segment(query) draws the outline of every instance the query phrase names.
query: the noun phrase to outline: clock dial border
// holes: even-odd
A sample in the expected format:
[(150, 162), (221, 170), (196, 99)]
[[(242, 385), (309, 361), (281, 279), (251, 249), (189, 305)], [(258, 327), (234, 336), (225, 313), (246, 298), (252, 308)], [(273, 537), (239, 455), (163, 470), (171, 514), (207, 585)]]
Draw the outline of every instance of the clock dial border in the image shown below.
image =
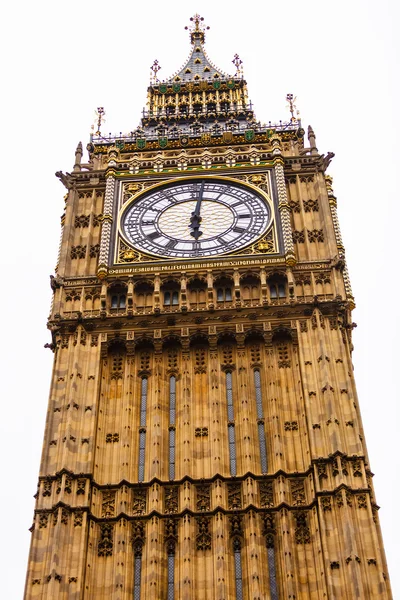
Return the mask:
[[(120, 202), (117, 219), (117, 232), (119, 239), (132, 250), (141, 254), (143, 258), (141, 262), (145, 262), (145, 256), (151, 262), (158, 261), (163, 262), (172, 260), (177, 261), (221, 259), (232, 257), (239, 252), (243, 255), (247, 247), (251, 256), (250, 248), (273, 229), (274, 233), (274, 238), (278, 241), (276, 226), (275, 205), (273, 197), (274, 187), (270, 170), (264, 172), (268, 180), (268, 187), (271, 192), (271, 196), (253, 184), (234, 177), (214, 175), (201, 175), (197, 173), (191, 177), (185, 176), (165, 179), (138, 191), (126, 202), (122, 205), (123, 183), (130, 183), (125, 180), (120, 180), (121, 184), (119, 192)], [(243, 235), (238, 238), (238, 242), (235, 247), (231, 247), (224, 251), (216, 252), (214, 248), (201, 250), (198, 254), (194, 254), (193, 245), (189, 255), (183, 256), (178, 252), (162, 254), (162, 248), (150, 249), (137, 246), (126, 234), (124, 230), (124, 220), (132, 207), (137, 202), (160, 189), (166, 189), (183, 184), (199, 183), (202, 181), (224, 185), (239, 188), (258, 198), (259, 202), (265, 204), (268, 215), (268, 222), (265, 228), (259, 225), (256, 233)], [(117, 260), (119, 244), (117, 238), (115, 250), (115, 264), (122, 264)], [(235, 222), (237, 219), (237, 213), (233, 213)], [(265, 218), (265, 213), (257, 218)], [(168, 237), (168, 233), (163, 233), (164, 237)], [(272, 254), (279, 254), (279, 249)], [(133, 178), (132, 182), (139, 182)], [(141, 238), (145, 240), (145, 234)], [(177, 205), (174, 203), (169, 206)], [(169, 207), (164, 209), (165, 212)], [(217, 235), (225, 235), (225, 233)], [(231, 243), (235, 243), (234, 239)]]

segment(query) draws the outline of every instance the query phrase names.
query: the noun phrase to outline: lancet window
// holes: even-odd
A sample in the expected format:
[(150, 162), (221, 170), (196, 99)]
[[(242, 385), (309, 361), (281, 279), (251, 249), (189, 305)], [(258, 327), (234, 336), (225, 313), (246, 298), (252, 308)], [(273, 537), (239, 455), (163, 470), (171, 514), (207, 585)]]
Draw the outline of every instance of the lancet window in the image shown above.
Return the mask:
[(237, 471), (236, 454), (235, 426), (234, 421), (233, 393), (232, 384), (232, 372), (229, 371), (225, 373), (226, 381), (226, 397), (227, 403), (228, 425), (229, 458), (230, 462), (230, 472), (232, 476), (236, 476)]
[(139, 442), (139, 451), (138, 474), (138, 481), (141, 482), (144, 480), (145, 458), (146, 434), (146, 422), (147, 404), (148, 384), (148, 380), (147, 376), (141, 378), (141, 391), (140, 414)]
[(115, 311), (127, 308), (126, 307), (126, 287), (122, 285), (116, 285), (111, 287), (109, 291), (109, 300), (110, 304), (109, 304), (111, 311)]
[(255, 369), (254, 372), (255, 397), (256, 401), (258, 434), (259, 440), (260, 455), (261, 469), (262, 473), (267, 473), (268, 469), (267, 453), (266, 448), (266, 441), (264, 425), (264, 414), (263, 409), (262, 396), (261, 377), (259, 369)]
[(286, 298), (287, 294), (286, 289), (287, 285), (286, 284), (287, 282), (285, 276), (276, 274), (270, 277), (268, 281), (269, 291), (271, 300), (279, 299), (282, 298)]
[(175, 437), (176, 433), (175, 429), (176, 419), (176, 377), (171, 375), (169, 382), (169, 479), (171, 480), (175, 478)]
[(141, 596), (140, 591), (141, 593), (141, 580), (142, 560), (142, 556), (140, 555), (136, 555), (134, 561), (134, 595), (133, 593), (134, 600), (140, 600)]
[(243, 578), (242, 574), (241, 551), (241, 544), (239, 539), (235, 539), (233, 542), (234, 557), (235, 577), (236, 600), (243, 600)]

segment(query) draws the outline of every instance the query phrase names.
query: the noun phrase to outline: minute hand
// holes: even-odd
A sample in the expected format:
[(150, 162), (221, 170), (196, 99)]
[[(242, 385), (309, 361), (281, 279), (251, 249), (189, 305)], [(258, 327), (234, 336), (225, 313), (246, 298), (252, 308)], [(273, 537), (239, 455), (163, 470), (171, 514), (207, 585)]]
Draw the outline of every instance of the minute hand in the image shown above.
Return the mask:
[(201, 232), (199, 228), (202, 220), (201, 215), (200, 217), (201, 203), (203, 198), (204, 186), (205, 182), (202, 180), (199, 197), (196, 204), (195, 210), (191, 215), (189, 227), (193, 230), (189, 233), (195, 238), (196, 242), (202, 234), (202, 230)]

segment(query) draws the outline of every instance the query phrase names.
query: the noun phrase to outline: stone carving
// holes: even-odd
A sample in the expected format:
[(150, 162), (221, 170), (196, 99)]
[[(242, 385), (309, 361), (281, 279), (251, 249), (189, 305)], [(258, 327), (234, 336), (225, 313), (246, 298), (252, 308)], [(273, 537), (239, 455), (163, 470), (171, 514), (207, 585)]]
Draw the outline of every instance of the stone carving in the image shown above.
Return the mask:
[(298, 422), (296, 421), (287, 421), (284, 423), (284, 427), (285, 431), (297, 431), (298, 429)]
[(210, 485), (206, 485), (197, 486), (196, 491), (197, 495), (196, 502), (196, 507), (197, 511), (208, 511), (211, 509), (210, 492)]
[(327, 466), (325, 462), (319, 461), (317, 464), (317, 472), (319, 479), (327, 478), (328, 477), (327, 472)]
[(39, 529), (46, 528), (47, 528), (48, 520), (48, 513), (42, 513), (40, 514), (39, 515)]
[(98, 244), (94, 245), (90, 245), (89, 250), (89, 257), (91, 258), (95, 258), (99, 256), (100, 249), (100, 245)]
[(197, 524), (196, 543), (197, 550), (211, 550), (211, 535), (210, 531), (211, 519), (210, 517), (198, 517), (196, 520)]
[(78, 510), (74, 512), (74, 527), (82, 526), (83, 518), (83, 512), (80, 510)]
[(98, 556), (103, 557), (112, 556), (113, 552), (113, 541), (114, 525), (109, 523), (101, 523), (100, 526), (100, 538), (98, 544)]
[(115, 516), (115, 497), (116, 493), (113, 489), (109, 491), (102, 491), (102, 518), (109, 518)]
[(227, 485), (228, 491), (228, 510), (240, 509), (242, 507), (241, 490), (241, 483), (233, 483)]
[(295, 213), (300, 213), (300, 202), (298, 201), (291, 200), (289, 203), (290, 210)]
[(352, 466), (353, 476), (356, 477), (361, 477), (362, 475), (361, 459), (356, 458), (352, 460)]
[(343, 505), (343, 496), (341, 491), (338, 491), (335, 495), (336, 504), (340, 509)]
[(91, 215), (78, 215), (80, 216), (75, 216), (75, 219), (74, 224), (75, 228), (84, 228), (89, 226), (90, 216)]
[(166, 487), (164, 492), (165, 494), (165, 512), (171, 514), (176, 514), (178, 511), (178, 486), (172, 486), (170, 487)]
[(304, 479), (291, 479), (290, 482), (292, 498), (292, 504), (296, 506), (305, 505), (306, 503), (306, 499), (304, 483)]
[(164, 527), (164, 537), (167, 549), (168, 554), (175, 554), (175, 547), (178, 540), (177, 529), (177, 520), (175, 519), (169, 518), (165, 520)]
[(52, 480), (45, 480), (43, 483), (43, 491), (42, 495), (45, 497), (47, 496), (51, 496), (52, 488)]
[(68, 511), (64, 508), (62, 508), (61, 515), (61, 523), (64, 524), (68, 524), (69, 515)]
[(132, 507), (133, 514), (140, 515), (145, 514), (146, 510), (146, 489), (136, 488), (133, 491), (133, 509)]
[(305, 241), (305, 236), (304, 231), (302, 231), (294, 230), (292, 233), (292, 238), (294, 243), (304, 243)]
[(260, 346), (255, 344), (250, 346), (251, 362), (251, 366), (253, 366), (261, 364), (261, 353)]
[(136, 520), (132, 522), (132, 544), (135, 557), (138, 557), (142, 555), (143, 546), (145, 541), (145, 523), (142, 521)]
[[(64, 492), (70, 494), (72, 491), (72, 480), (70, 476), (66, 475), (65, 477)], [(76, 441), (74, 440), (76, 439), (70, 436), (70, 439), (72, 439), (72, 441)]]
[(329, 496), (324, 496), (320, 498), (321, 502), (321, 505), (322, 509), (324, 512), (332, 510), (331, 499)]
[(322, 229), (318, 230), (314, 229), (315, 230), (309, 230), (307, 231), (308, 239), (310, 243), (317, 242), (323, 242), (324, 240), (324, 234)]
[(208, 437), (208, 427), (197, 427), (199, 428), (195, 428), (195, 437)]
[(194, 370), (195, 374), (199, 374), (206, 373), (207, 370), (206, 365), (206, 352), (205, 348), (195, 348), (195, 363)]
[(295, 540), (297, 544), (307, 544), (311, 542), (311, 538), (310, 531), (308, 523), (308, 517), (306, 511), (301, 511), (294, 513), (295, 525)]
[(262, 532), (266, 539), (266, 544), (267, 548), (273, 548), (275, 544), (275, 535), (276, 531), (275, 526), (275, 515), (266, 513), (264, 516), (263, 521), (263, 530)]
[(233, 537), (238, 536), (242, 536), (243, 532), (242, 525), (242, 516), (237, 514), (235, 514), (229, 517), (230, 532), (230, 536)]
[(365, 494), (361, 494), (356, 496), (357, 500), (357, 504), (359, 509), (366, 509), (367, 507), (367, 495)]
[(81, 259), (85, 258), (86, 254), (87, 247), (82, 245), (78, 245), (76, 246), (72, 246), (71, 249), (70, 255), (71, 259)]
[(261, 508), (270, 508), (274, 506), (273, 491), (273, 481), (262, 481), (259, 483), (260, 499), (260, 504)]

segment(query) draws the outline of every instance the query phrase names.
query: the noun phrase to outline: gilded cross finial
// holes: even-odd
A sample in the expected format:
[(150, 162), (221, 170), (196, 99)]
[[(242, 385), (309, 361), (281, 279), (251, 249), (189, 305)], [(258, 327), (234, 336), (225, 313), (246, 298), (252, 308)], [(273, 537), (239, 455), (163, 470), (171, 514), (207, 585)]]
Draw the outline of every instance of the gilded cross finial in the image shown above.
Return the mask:
[(293, 94), (288, 93), (286, 96), (286, 100), (288, 101), (288, 107), (290, 111), (291, 115), (291, 122), (297, 122), (298, 118), (300, 114), (299, 109), (298, 111), (295, 103), (297, 99)]
[[(95, 112), (95, 116), (97, 120), (97, 125), (96, 123), (97, 128), (96, 135), (99, 136), (101, 135), (101, 124), (106, 121), (105, 120), (105, 112), (104, 107), (98, 107), (96, 111)], [(93, 125), (92, 128), (93, 130)]]
[(158, 80), (157, 74), (158, 72), (161, 68), (158, 61), (156, 59), (151, 67), (151, 75), (152, 83), (156, 83)]
[(240, 58), (238, 54), (235, 54), (232, 63), (235, 65), (236, 69), (235, 77), (239, 77), (243, 75), (243, 62)]
[(193, 45), (196, 43), (204, 43), (205, 39), (205, 31), (210, 29), (208, 26), (203, 25), (204, 18), (200, 16), (197, 12), (190, 20), (194, 24), (184, 28), (190, 31), (190, 38)]

